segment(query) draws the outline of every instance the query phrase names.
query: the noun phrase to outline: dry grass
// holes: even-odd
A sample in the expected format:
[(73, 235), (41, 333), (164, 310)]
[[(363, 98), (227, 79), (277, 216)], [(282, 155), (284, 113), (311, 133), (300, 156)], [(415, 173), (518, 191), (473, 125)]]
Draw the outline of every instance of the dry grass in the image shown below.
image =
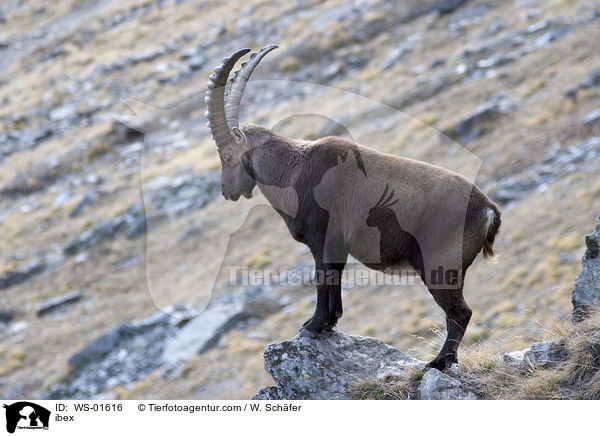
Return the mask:
[(565, 349), (565, 360), (552, 367), (546, 368), (542, 367), (522, 366), (504, 362), (501, 356), (488, 350), (467, 350), (461, 357), (461, 378), (466, 387), (483, 398), (496, 399), (600, 399), (600, 312), (595, 312), (585, 321), (574, 326), (567, 321), (557, 321), (555, 328), (547, 332), (549, 337)]
[(404, 400), (417, 398), (417, 393), (419, 382), (424, 374), (423, 370), (413, 369), (408, 369), (404, 375), (389, 375), (377, 380), (367, 380), (361, 381), (350, 387), (347, 392), (350, 399), (359, 400)]
[(16, 370), (23, 368), (26, 353), (21, 347), (17, 347), (6, 350), (0, 348), (0, 376), (4, 376), (9, 374)]
[[(559, 399), (600, 399), (600, 310), (591, 314), (586, 321), (573, 325), (567, 320), (556, 320), (553, 328), (546, 331), (546, 339), (554, 341), (564, 352), (560, 361), (552, 365), (543, 367), (506, 361), (497, 346), (492, 341), (477, 345), (461, 348), (459, 379), (466, 390), (473, 392), (481, 399), (507, 400), (512, 399), (542, 400)], [(391, 399), (400, 400), (413, 399), (417, 397), (418, 384), (423, 374), (423, 370), (411, 369), (401, 376), (388, 376), (375, 380), (364, 380), (351, 387), (348, 392), (352, 399)]]

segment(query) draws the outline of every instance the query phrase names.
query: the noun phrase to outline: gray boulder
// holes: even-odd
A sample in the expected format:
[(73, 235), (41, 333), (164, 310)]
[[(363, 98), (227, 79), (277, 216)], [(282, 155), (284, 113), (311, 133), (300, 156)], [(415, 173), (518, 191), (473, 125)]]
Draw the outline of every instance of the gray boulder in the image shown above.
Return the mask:
[(589, 312), (591, 308), (597, 304), (600, 290), (600, 216), (596, 220), (594, 232), (590, 235), (586, 237), (586, 251), (582, 259), (582, 269), (575, 281), (575, 286), (572, 295), (573, 312), (572, 317), (574, 322), (578, 322), (584, 319)]
[(172, 337), (167, 340), (163, 351), (162, 358), (167, 367), (174, 367), (179, 363), (191, 359), (194, 355), (205, 352), (218, 343), (221, 337), (239, 324), (251, 318), (259, 319), (265, 317), (281, 308), (281, 304), (275, 299), (262, 296), (252, 296), (244, 294), (235, 299), (213, 301), (201, 312), (184, 326)]
[(487, 132), (496, 120), (503, 114), (512, 110), (520, 104), (514, 95), (508, 92), (500, 92), (487, 98), (485, 102), (463, 117), (458, 123), (455, 128), (448, 132), (449, 136), (453, 137), (465, 144)]
[(366, 337), (347, 335), (340, 332), (333, 331), (324, 333), (319, 339), (297, 336), (291, 340), (269, 345), (264, 354), (266, 370), (274, 379), (278, 386), (263, 389), (252, 399), (348, 399), (347, 389), (359, 381), (382, 378), (388, 375), (400, 375), (410, 368), (424, 368), (423, 363), (376, 339)]
[(199, 315), (190, 321), (173, 337), (167, 340), (162, 358), (164, 362), (171, 366), (183, 361), (189, 360), (195, 355), (203, 352), (215, 345), (223, 334), (230, 330), (239, 322), (245, 319), (243, 305), (233, 301), (230, 306), (220, 305), (209, 306)]
[(68, 360), (68, 364), (72, 367), (77, 368), (85, 366), (88, 364), (102, 359), (121, 342), (124, 338), (132, 336), (135, 334), (135, 326), (130, 322), (126, 322), (118, 326), (109, 330), (97, 338), (81, 350), (76, 353)]
[(17, 269), (0, 274), (0, 290), (8, 288), (12, 286), (17, 285), (26, 281), (31, 277), (43, 271), (46, 267), (45, 261), (39, 260), (35, 260), (30, 262), (26, 265), (18, 268)]

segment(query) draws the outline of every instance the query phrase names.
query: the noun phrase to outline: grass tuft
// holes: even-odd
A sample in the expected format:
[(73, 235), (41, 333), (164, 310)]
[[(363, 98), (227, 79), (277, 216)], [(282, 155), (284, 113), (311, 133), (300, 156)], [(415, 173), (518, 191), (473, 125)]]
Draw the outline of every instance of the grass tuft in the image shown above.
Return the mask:
[(424, 374), (423, 370), (414, 368), (408, 370), (402, 375), (389, 375), (377, 380), (363, 380), (350, 387), (347, 392), (350, 399), (361, 400), (399, 400), (416, 399), (419, 383)]

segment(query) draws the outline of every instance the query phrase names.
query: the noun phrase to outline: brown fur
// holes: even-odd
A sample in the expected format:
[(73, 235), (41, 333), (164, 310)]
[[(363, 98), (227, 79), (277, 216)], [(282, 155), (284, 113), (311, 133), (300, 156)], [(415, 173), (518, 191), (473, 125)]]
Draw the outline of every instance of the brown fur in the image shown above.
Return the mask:
[[(480, 251), (488, 258), (493, 254), (493, 242), (500, 225), (500, 213), (497, 206), (475, 185), (460, 175), (439, 167), (373, 150), (343, 138), (329, 137), (310, 142), (298, 141), (278, 135), (258, 126), (249, 126), (243, 130), (251, 145), (243, 157), (244, 167), (258, 184), (265, 197), (274, 205), (286, 202), (266, 187), (293, 188), (298, 198), (298, 206), (294, 215), (278, 209), (295, 240), (308, 245), (315, 258), (317, 270), (343, 270), (349, 253), (372, 269), (384, 270), (408, 264), (417, 270), (434, 298), (447, 314), (448, 338), (440, 353), (429, 366), (443, 368), (456, 361), (456, 350), (472, 313), (462, 296), (464, 275)], [(317, 311), (303, 326), (303, 330), (316, 337), (325, 328), (332, 328), (342, 314), (341, 284), (337, 283), (325, 288), (318, 288)], [(457, 272), (457, 282), (434, 283), (433, 275), (439, 267)]]

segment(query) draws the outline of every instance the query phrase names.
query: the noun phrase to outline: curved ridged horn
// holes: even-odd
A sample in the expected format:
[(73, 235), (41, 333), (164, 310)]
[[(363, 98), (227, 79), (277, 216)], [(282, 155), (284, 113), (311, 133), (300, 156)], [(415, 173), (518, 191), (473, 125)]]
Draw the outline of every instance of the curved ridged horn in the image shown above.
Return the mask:
[(239, 129), (239, 116), (240, 104), (245, 87), (251, 75), (255, 68), (267, 53), (278, 47), (275, 43), (261, 48), (258, 52), (252, 53), (248, 61), (241, 64), (241, 68), (232, 75), (231, 83), (225, 105), (225, 111), (230, 128), (233, 132), (234, 128)]
[(251, 49), (245, 48), (237, 51), (230, 56), (223, 59), (222, 65), (216, 68), (214, 73), (209, 78), (205, 100), (207, 105), (206, 117), (209, 119), (207, 124), (216, 143), (217, 147), (224, 145), (228, 140), (232, 139), (232, 134), (229, 128), (225, 112), (225, 104), (224, 100), (225, 92), (225, 87), (229, 74), (238, 60), (244, 55), (248, 53)]

